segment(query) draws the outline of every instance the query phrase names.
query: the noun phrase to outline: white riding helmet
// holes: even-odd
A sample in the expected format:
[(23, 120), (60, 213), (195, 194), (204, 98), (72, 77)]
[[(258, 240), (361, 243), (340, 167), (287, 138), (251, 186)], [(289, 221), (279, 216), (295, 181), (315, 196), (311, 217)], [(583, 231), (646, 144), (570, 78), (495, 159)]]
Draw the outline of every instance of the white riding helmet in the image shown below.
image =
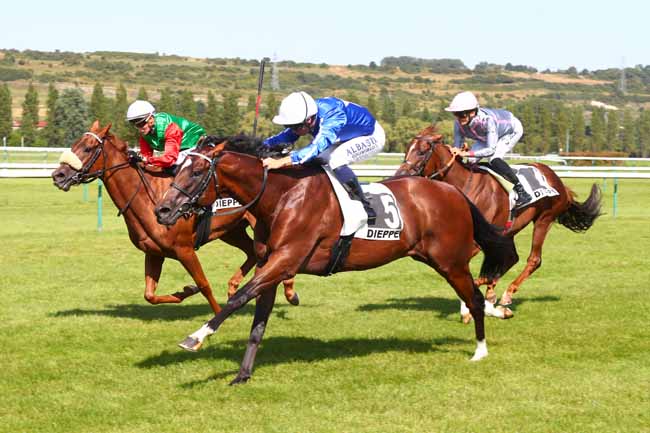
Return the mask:
[(479, 107), (478, 101), (474, 94), (468, 91), (466, 91), (458, 94), (454, 97), (450, 105), (444, 110), (451, 112), (459, 112), (476, 109)]
[(318, 110), (316, 103), (312, 97), (304, 91), (296, 92), (290, 94), (282, 100), (278, 114), (272, 120), (273, 123), (285, 126), (288, 125), (296, 125), (301, 123), (310, 117), (316, 114)]
[(135, 121), (142, 120), (155, 113), (155, 109), (153, 105), (149, 102), (144, 100), (136, 100), (129, 106), (126, 115), (126, 120), (131, 122)]

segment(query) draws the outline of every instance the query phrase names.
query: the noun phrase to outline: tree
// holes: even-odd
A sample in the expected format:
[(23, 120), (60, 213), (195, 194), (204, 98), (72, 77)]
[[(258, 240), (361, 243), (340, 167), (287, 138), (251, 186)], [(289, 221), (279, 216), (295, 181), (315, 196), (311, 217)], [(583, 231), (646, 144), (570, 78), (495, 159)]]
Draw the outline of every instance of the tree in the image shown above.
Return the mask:
[(623, 116), (622, 143), (622, 149), (624, 152), (631, 153), (635, 150), (636, 144), (637, 130), (635, 121), (633, 117), (632, 110), (628, 108), (625, 108)]
[(144, 100), (148, 101), (149, 99), (148, 94), (145, 88), (140, 86), (136, 99), (140, 100)]
[(176, 112), (176, 102), (173, 94), (170, 88), (167, 87), (160, 90), (160, 98), (156, 106), (157, 111), (161, 112), (172, 113)]
[(103, 125), (109, 122), (109, 116), (108, 114), (109, 110), (108, 101), (104, 94), (102, 85), (98, 82), (94, 86), (90, 101), (89, 112), (90, 121), (99, 120), (101, 125)]
[(24, 140), (27, 145), (34, 145), (36, 138), (36, 129), (38, 122), (38, 94), (32, 83), (30, 81), (22, 107), (22, 117), (21, 121), (20, 132)]
[(280, 104), (277, 99), (275, 93), (270, 93), (267, 99), (266, 104), (266, 109), (264, 112), (264, 117), (270, 120), (277, 114), (278, 110)]
[(221, 119), (221, 111), (215, 96), (212, 91), (208, 91), (207, 98), (207, 104), (206, 111), (204, 117), (202, 121), (202, 125), (206, 130), (207, 134), (214, 135), (223, 135), (223, 130), (221, 127), (222, 122)]
[(395, 124), (397, 120), (397, 115), (395, 102), (393, 100), (390, 96), (387, 95), (383, 97), (382, 104), (382, 109), (381, 116), (382, 120), (391, 125)]
[(572, 123), (570, 143), (569, 147), (567, 151), (579, 152), (585, 150), (585, 125), (584, 110), (582, 106), (576, 106), (572, 112)]
[(194, 99), (193, 94), (190, 90), (185, 90), (181, 92), (178, 102), (177, 114), (182, 117), (194, 122), (198, 121), (197, 108), (196, 103)]
[(647, 157), (650, 152), (650, 110), (643, 110), (639, 117), (639, 141), (637, 151), (637, 156), (643, 157)]
[(11, 134), (12, 130), (12, 122), (13, 124), (11, 105), (12, 107), (12, 99), (10, 90), (7, 84), (5, 82), (0, 88), (0, 141), (4, 138), (8, 140)]
[(607, 112), (606, 139), (606, 149), (614, 151), (621, 151), (620, 126), (619, 111), (612, 110)]
[(560, 151), (560, 149), (564, 149), (566, 145), (567, 134), (569, 130), (570, 126), (570, 114), (567, 109), (564, 105), (559, 105), (557, 108), (554, 125), (555, 145), (552, 151)]
[(89, 123), (87, 102), (83, 99), (83, 93), (77, 88), (71, 88), (63, 91), (56, 104), (54, 119), (55, 126), (62, 131), (60, 138), (61, 142), (56, 145), (68, 147), (80, 137), (88, 129)]
[(54, 84), (50, 82), (48, 87), (47, 106), (47, 112), (46, 125), (43, 131), (43, 136), (46, 146), (52, 146), (59, 141), (60, 131), (56, 127), (54, 120), (56, 104), (59, 97), (59, 93)]
[(606, 132), (605, 109), (599, 107), (595, 107), (592, 111), (591, 122), (591, 150), (594, 152), (598, 152), (602, 151), (605, 147), (606, 143)]
[(113, 124), (112, 129), (113, 133), (131, 145), (135, 145), (137, 142), (138, 133), (136, 129), (131, 126), (126, 120), (126, 115), (129, 104), (128, 100), (127, 91), (123, 83), (120, 83), (116, 91), (115, 101), (113, 105), (112, 116), (112, 120)]
[(400, 117), (392, 128), (391, 127), (390, 135), (387, 140), (388, 146), (384, 151), (391, 152), (405, 152), (409, 144), (415, 135), (430, 123), (419, 119), (407, 117)]
[(371, 114), (376, 118), (378, 116), (379, 110), (378, 104), (376, 98), (371, 94), (369, 94), (367, 102), (366, 107)]
[(233, 135), (240, 132), (240, 126), (241, 116), (239, 112), (238, 103), (239, 95), (233, 91), (228, 91), (223, 96), (223, 116), (222, 118), (223, 122), (222, 127), (226, 135)]

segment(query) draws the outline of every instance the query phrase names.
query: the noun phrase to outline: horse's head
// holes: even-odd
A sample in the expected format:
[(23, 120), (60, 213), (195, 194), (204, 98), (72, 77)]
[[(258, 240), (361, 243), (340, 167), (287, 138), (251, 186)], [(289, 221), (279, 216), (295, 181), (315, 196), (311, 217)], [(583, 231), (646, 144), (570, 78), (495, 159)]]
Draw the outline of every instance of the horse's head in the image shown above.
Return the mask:
[(226, 141), (215, 142), (215, 140), (206, 139), (193, 151), (188, 153), (177, 172), (169, 190), (166, 191), (162, 199), (155, 208), (155, 212), (159, 224), (172, 225), (182, 216), (187, 217), (202, 207), (209, 205), (215, 200), (218, 192), (218, 180), (216, 171), (219, 155), (224, 149)]
[(445, 169), (454, 159), (448, 149), (444, 144), (443, 136), (437, 132), (435, 126), (429, 126), (423, 130), (415, 137), (412, 140), (405, 155), (404, 161), (399, 167), (395, 174), (397, 176), (406, 175), (417, 176), (434, 177), (437, 175), (443, 175), (440, 171)]
[[(100, 127), (99, 122), (95, 121), (92, 125), (89, 131), (85, 132), (71, 147), (69, 150), (64, 151), (59, 160), (60, 166), (53, 171), (52, 176), (53, 181), (56, 186), (64, 191), (68, 191), (71, 186), (92, 181), (103, 174), (106, 164), (105, 142), (111, 139), (113, 136), (109, 134), (111, 123), (104, 127)], [(126, 152), (126, 145), (120, 142), (123, 147)]]

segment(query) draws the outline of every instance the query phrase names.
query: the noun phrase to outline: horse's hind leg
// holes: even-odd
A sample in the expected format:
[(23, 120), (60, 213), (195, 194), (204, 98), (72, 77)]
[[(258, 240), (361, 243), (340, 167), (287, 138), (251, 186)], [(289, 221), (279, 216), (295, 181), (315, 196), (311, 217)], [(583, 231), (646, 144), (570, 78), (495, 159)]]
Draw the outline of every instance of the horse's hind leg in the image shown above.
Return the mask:
[(542, 260), (542, 247), (553, 220), (549, 217), (537, 219), (534, 225), (531, 250), (526, 265), (523, 270), (519, 275), (509, 286), (501, 298), (499, 303), (504, 306), (512, 304), (512, 295), (517, 292), (519, 288), (527, 278), (531, 275), (541, 266)]
[[(234, 295), (246, 274), (256, 265), (256, 259), (253, 240), (248, 235), (246, 231), (248, 224), (247, 220), (242, 220), (236, 227), (223, 234), (220, 239), (226, 243), (239, 249), (246, 254), (246, 260), (235, 273), (228, 282), (228, 299)], [(294, 278), (283, 281), (285, 297), (291, 305), (299, 305), (299, 298), (294, 288)]]
[(476, 361), (480, 360), (488, 355), (487, 346), (485, 338), (484, 318), (485, 299), (481, 291), (477, 288), (469, 271), (469, 264), (460, 266), (456, 266), (446, 271), (441, 270), (441, 268), (437, 268), (440, 272), (454, 289), (462, 301), (464, 301), (468, 308), (474, 321), (477, 345), (476, 350), (471, 360)]

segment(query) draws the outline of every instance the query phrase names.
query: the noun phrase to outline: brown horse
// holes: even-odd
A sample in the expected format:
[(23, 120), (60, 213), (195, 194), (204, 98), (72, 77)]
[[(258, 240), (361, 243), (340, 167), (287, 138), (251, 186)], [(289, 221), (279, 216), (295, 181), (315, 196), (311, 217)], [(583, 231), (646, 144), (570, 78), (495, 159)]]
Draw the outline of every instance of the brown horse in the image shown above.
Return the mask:
[[(211, 287), (205, 275), (194, 249), (197, 234), (194, 229), (196, 216), (184, 218), (172, 227), (163, 226), (157, 223), (154, 213), (156, 203), (172, 182), (173, 178), (169, 174), (145, 172), (141, 167), (129, 165), (126, 144), (110, 132), (110, 124), (102, 129), (96, 120), (87, 133), (74, 143), (61, 164), (52, 174), (54, 185), (67, 192), (71, 186), (101, 178), (110, 196), (124, 218), (132, 244), (145, 253), (145, 298), (150, 304), (169, 303), (178, 303), (199, 291), (205, 296), (214, 312), (218, 313), (221, 309), (213, 296)], [(246, 227), (255, 225), (254, 216), (241, 212), (226, 216), (213, 216), (210, 222), (208, 241), (219, 238), (225, 242), (242, 250), (247, 256), (246, 260), (228, 282), (230, 297), (234, 294), (243, 278), (256, 262), (252, 240), (246, 232)], [(155, 294), (165, 258), (177, 259), (192, 277), (197, 286), (186, 286), (183, 291), (161, 296)], [(293, 289), (293, 281), (288, 279), (285, 283), (285, 294), (290, 303), (298, 305), (298, 298)]]
[[(218, 314), (180, 344), (185, 350), (196, 351), (208, 335), (213, 334), (225, 319), (252, 299), (257, 299), (251, 333), (239, 373), (232, 383), (244, 382), (251, 377), (254, 359), (275, 300), (276, 287), (281, 280), (294, 277), (298, 273), (326, 275), (333, 247), (337, 242), (342, 225), (341, 211), (328, 177), (319, 167), (291, 168), (267, 172), (257, 157), (225, 150), (211, 143), (205, 143), (190, 155), (177, 175), (174, 184), (155, 209), (160, 223), (173, 224), (183, 213), (189, 202), (209, 203), (223, 191), (250, 207), (258, 222), (255, 231), (256, 250), (259, 258), (254, 277), (235, 294)], [(474, 319), (477, 345), (473, 360), (479, 360), (487, 355), (484, 328), (484, 297), (475, 285), (469, 267), (476, 240), (486, 254), (480, 274), (487, 278), (501, 276), (518, 260), (512, 239), (499, 234), (498, 229), (489, 224), (465, 196), (452, 186), (415, 177), (383, 181), (395, 196), (405, 225), (398, 241), (353, 239), (342, 271), (356, 271), (374, 268), (402, 257), (409, 256), (430, 266), (443, 276), (469, 307)], [(227, 140), (236, 150), (239, 143), (258, 145), (259, 141), (239, 137)]]
[[(508, 194), (494, 177), (481, 170), (474, 171), (459, 158), (453, 158), (448, 146), (444, 146), (442, 135), (436, 132), (435, 126), (429, 126), (423, 130), (412, 140), (404, 161), (395, 174), (400, 175), (415, 175), (443, 181), (455, 186), (465, 193), (491, 223), (506, 228), (509, 221), (509, 207)], [(516, 211), (507, 233), (512, 237), (533, 221), (533, 233), (531, 250), (525, 267), (519, 276), (513, 281), (500, 299), (500, 305), (511, 305), (513, 295), (530, 275), (542, 265), (542, 246), (552, 223), (556, 221), (575, 232), (583, 232), (590, 228), (600, 213), (600, 189), (594, 184), (586, 201), (582, 203), (575, 201), (575, 193), (568, 188), (551, 168), (544, 164), (536, 163), (532, 165), (539, 169), (559, 195), (542, 199)], [(494, 287), (498, 281), (481, 278), (477, 281), (477, 285), (487, 284), (486, 298), (492, 303), (496, 302)]]

